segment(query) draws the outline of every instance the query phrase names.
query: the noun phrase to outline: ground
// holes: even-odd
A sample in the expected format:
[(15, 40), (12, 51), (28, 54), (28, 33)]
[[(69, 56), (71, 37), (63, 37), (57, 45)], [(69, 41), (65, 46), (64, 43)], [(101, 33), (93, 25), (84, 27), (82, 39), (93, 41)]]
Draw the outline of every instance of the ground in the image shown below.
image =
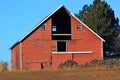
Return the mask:
[(23, 71), (7, 72), (1, 72), (0, 75), (0, 80), (120, 80), (120, 70), (116, 69), (118, 70), (112, 69), (103, 69), (105, 70), (97, 69), (83, 69), (85, 70), (81, 69), (83, 70), (79, 69), (75, 69), (73, 70), (49, 70), (33, 71)]

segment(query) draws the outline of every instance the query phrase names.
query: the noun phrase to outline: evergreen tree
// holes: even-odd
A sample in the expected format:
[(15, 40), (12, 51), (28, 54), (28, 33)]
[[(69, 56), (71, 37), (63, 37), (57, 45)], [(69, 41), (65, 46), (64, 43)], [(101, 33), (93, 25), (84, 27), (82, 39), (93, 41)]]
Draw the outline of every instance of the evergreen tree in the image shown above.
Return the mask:
[(119, 37), (115, 39), (115, 44), (114, 42), (115, 47), (114, 45), (115, 52), (116, 54), (120, 54), (120, 37)]
[(106, 4), (108, 3), (102, 0), (94, 0), (93, 3), (93, 4), (88, 5), (84, 5), (82, 9), (83, 10), (78, 11), (80, 12), (74, 15), (77, 17), (86, 24), (94, 31), (98, 34), (104, 39), (105, 39), (106, 42), (104, 44), (104, 53), (108, 52), (112, 52), (116, 51), (114, 49), (114, 45), (113, 41), (116, 39), (119, 34), (119, 27), (120, 29), (119, 23), (119, 19), (117, 18), (115, 18), (114, 9), (113, 11), (111, 7), (110, 9), (110, 5)]

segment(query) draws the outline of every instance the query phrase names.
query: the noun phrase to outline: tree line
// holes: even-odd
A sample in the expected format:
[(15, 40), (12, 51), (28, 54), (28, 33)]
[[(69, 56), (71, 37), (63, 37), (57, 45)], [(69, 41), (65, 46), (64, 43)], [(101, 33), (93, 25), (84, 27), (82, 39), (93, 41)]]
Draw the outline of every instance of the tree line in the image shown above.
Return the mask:
[(94, 31), (98, 34), (104, 39), (105, 39), (105, 41), (103, 47), (104, 52), (104, 56), (113, 55), (113, 54), (115, 55), (120, 54), (120, 28), (119, 21), (118, 17), (115, 17), (115, 15), (114, 11), (110, 6), (108, 3), (103, 0), (94, 0), (92, 4), (88, 5), (84, 5), (81, 11), (80, 9), (78, 13), (75, 13), (76, 18), (77, 17), (86, 24)]

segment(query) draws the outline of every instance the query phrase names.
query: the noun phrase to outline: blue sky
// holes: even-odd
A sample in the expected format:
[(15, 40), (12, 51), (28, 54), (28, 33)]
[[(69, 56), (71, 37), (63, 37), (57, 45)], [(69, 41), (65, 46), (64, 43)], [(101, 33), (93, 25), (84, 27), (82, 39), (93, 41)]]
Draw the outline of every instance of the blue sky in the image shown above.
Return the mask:
[[(69, 11), (74, 14), (75, 13), (76, 13), (84, 6), (82, 5), (89, 4), (90, 4), (94, 1), (92, 0), (0, 0), (0, 36), (1, 34), (0, 41), (0, 61), (6, 61), (10, 64), (11, 57), (9, 48), (19, 39), (29, 31), (35, 25), (46, 16), (52, 11), (54, 10), (62, 4), (64, 4)], [(107, 2), (115, 12), (115, 16), (119, 18), (120, 20), (120, 8), (119, 6), (120, 0), (115, 1), (111, 0), (106, 0)]]

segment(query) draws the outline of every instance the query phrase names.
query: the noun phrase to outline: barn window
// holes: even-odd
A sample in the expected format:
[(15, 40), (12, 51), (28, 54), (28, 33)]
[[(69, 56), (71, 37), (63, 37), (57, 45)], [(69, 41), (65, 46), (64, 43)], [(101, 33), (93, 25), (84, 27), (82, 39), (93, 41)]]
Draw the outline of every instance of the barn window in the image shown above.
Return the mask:
[(82, 25), (81, 24), (77, 24), (77, 30), (81, 30), (82, 29)]
[(42, 24), (40, 29), (43, 30), (47, 29), (46, 28), (46, 25), (44, 24)]
[(66, 42), (60, 41), (62, 42), (58, 41), (57, 44), (57, 51), (60, 52), (66, 52)]
[(55, 32), (57, 31), (56, 26), (52, 26), (52, 31)]

